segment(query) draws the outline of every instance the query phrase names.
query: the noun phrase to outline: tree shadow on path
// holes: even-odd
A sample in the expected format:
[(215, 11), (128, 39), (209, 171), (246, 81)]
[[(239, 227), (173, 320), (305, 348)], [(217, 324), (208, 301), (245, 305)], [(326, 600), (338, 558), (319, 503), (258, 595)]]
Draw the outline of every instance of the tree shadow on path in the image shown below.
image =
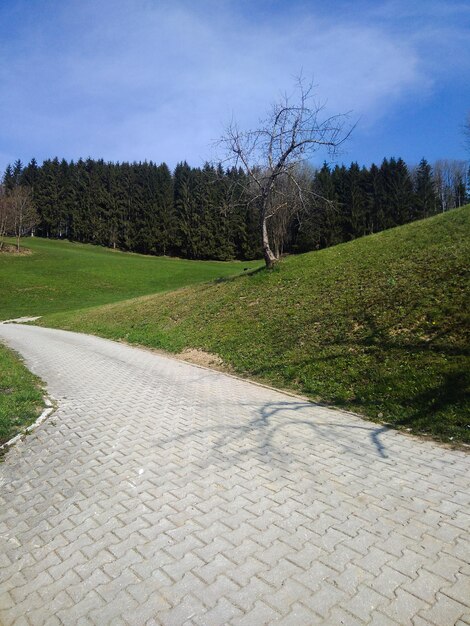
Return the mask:
[[(361, 425), (358, 417), (347, 421), (347, 414), (344, 420), (333, 412), (320, 415), (314, 413), (315, 409), (330, 410), (308, 402), (298, 401), (279, 401), (260, 404), (244, 403), (242, 414), (257, 412), (255, 416), (247, 421), (242, 416), (236, 425), (233, 418), (225, 424), (216, 424), (204, 428), (192, 429), (171, 437), (158, 439), (155, 443), (166, 448), (168, 444), (194, 441), (202, 438), (208, 443), (207, 460), (209, 464), (215, 460), (219, 463), (234, 465), (249, 458), (254, 458), (270, 465), (284, 468), (293, 463), (310, 463), (312, 454), (318, 446), (327, 444), (338, 449), (338, 461), (343, 453), (358, 457), (372, 454), (375, 458), (388, 459), (388, 455), (380, 436), (389, 430), (387, 426)], [(335, 453), (325, 451), (328, 457)]]

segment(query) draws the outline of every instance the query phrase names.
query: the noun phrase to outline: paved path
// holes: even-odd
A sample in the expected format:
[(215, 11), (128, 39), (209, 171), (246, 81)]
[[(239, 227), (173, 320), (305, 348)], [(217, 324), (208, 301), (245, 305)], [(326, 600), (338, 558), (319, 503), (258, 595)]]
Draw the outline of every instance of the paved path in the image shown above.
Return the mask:
[(470, 625), (469, 548), (470, 456), (377, 427), (351, 415), (314, 406), (270, 390), (131, 347), (88, 336), (26, 326), (0, 325), (0, 336), (24, 355), (29, 367), (47, 381), (50, 393), (59, 401), (59, 410), (38, 431), (8, 453), (2, 467), (0, 512), (1, 624), (196, 625), (327, 624)]

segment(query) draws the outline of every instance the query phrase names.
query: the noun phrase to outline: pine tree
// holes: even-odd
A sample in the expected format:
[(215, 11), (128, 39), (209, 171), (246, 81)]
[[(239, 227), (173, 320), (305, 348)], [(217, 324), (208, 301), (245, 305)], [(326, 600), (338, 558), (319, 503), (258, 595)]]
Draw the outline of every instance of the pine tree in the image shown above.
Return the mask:
[(369, 182), (371, 197), (370, 232), (379, 232), (388, 227), (385, 211), (386, 197), (384, 175), (384, 162), (380, 168), (376, 165), (372, 164), (369, 171)]
[(435, 185), (432, 173), (432, 169), (428, 162), (423, 157), (415, 173), (414, 186), (414, 196), (415, 194), (413, 217), (415, 219), (421, 219), (433, 215), (437, 212), (438, 200), (435, 189)]
[(413, 212), (413, 187), (411, 178), (407, 167), (403, 159), (399, 158), (398, 160), (390, 159), (391, 176), (389, 180), (389, 199), (392, 218), (395, 225), (401, 225), (411, 220)]
[(14, 164), (13, 167), (13, 178), (14, 186), (16, 187), (21, 185), (22, 176), (23, 170), (23, 165), (20, 159), (17, 159)]
[[(293, 246), (294, 251), (303, 252), (330, 246), (343, 240), (342, 235), (343, 229), (341, 212), (337, 190), (335, 186), (335, 180), (328, 165), (324, 163), (321, 169), (316, 171), (312, 185), (312, 192), (309, 197), (309, 204), (299, 225)], [(338, 169), (336, 176), (339, 189), (339, 180), (341, 175)]]
[(7, 191), (10, 191), (14, 189), (15, 185), (15, 184), (12, 165), (8, 164), (5, 170), (2, 181), (4, 186)]
[(343, 220), (337, 194), (334, 183), (334, 179), (328, 166), (325, 162), (323, 166), (316, 174), (314, 184), (314, 210), (313, 215), (315, 224), (317, 221), (318, 241), (317, 247), (323, 248), (339, 243), (343, 241)]
[(28, 165), (23, 169), (21, 179), (21, 185), (27, 186), (31, 189), (34, 197), (35, 186), (37, 182), (39, 174), (39, 167), (35, 158), (32, 158)]
[(36, 183), (34, 196), (40, 220), (37, 231), (40, 236), (49, 237), (56, 237), (59, 230), (58, 206), (59, 202), (59, 163), (57, 157), (53, 160), (48, 160), (44, 161), (38, 175)]
[(367, 208), (368, 200), (364, 183), (364, 175), (357, 163), (351, 163), (350, 167), (347, 173), (348, 188), (349, 198), (347, 215), (348, 233), (351, 239), (363, 236), (368, 232), (367, 221), (367, 216), (368, 212)]
[(174, 173), (174, 203), (176, 215), (176, 238), (175, 238), (178, 254), (191, 258), (193, 251), (191, 243), (192, 217), (191, 219), (192, 212), (190, 186), (191, 169), (187, 163), (185, 162), (177, 164)]

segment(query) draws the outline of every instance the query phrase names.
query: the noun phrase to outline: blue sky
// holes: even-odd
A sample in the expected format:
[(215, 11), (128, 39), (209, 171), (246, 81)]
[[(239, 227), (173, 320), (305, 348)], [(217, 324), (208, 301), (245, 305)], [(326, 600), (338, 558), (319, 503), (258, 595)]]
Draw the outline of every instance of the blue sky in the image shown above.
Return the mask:
[(300, 72), (317, 85), (316, 92), (330, 113), (350, 112), (357, 125), (339, 160), (369, 165), (391, 156), (402, 156), (410, 165), (425, 157), (432, 162), (439, 158), (469, 159), (461, 128), (470, 109), (470, 2), (455, 0), (378, 1), (238, 0), (99, 0), (3, 0), (0, 6), (0, 170), (19, 157), (26, 163), (34, 156), (38, 161), (55, 156), (73, 159), (89, 156), (113, 161), (140, 160), (166, 161), (171, 167), (184, 158), (194, 166), (214, 158), (213, 144), (232, 117), (243, 127), (252, 129), (281, 92), (289, 89)]

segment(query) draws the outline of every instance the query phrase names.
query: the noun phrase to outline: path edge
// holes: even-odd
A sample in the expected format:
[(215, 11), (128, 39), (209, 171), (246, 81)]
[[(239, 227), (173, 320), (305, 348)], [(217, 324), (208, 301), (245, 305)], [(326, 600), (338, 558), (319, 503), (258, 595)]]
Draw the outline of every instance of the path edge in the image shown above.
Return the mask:
[(43, 424), (54, 411), (56, 407), (50, 396), (46, 395), (43, 398), (46, 407), (35, 421), (16, 435), (6, 442), (0, 445), (0, 456), (4, 454), (12, 447), (27, 436), (33, 432), (42, 424)]

